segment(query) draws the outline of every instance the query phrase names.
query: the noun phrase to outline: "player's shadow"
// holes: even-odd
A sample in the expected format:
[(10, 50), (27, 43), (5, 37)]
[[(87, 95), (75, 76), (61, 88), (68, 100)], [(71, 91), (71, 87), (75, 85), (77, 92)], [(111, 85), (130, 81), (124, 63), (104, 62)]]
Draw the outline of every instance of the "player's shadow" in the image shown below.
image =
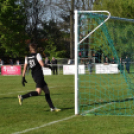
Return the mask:
[(71, 108), (62, 108), (61, 107), (62, 111), (74, 109), (74, 107), (69, 107)]
[[(69, 110), (74, 109), (74, 107), (66, 108), (61, 108), (60, 106), (61, 111)], [(51, 111), (47, 109), (47, 110), (44, 111)], [(45, 106), (44, 108), (46, 108)]]

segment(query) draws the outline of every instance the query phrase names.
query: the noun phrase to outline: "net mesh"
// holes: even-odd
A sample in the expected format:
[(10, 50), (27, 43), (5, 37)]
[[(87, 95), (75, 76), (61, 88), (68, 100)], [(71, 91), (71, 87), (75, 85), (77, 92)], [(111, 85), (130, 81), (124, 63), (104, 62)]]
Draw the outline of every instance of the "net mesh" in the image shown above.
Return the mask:
[[(134, 54), (132, 52), (134, 45), (134, 20), (127, 19), (114, 17), (109, 17), (111, 18), (92, 34), (87, 38), (80, 43), (78, 43), (78, 62), (78, 66), (84, 64), (86, 68), (86, 74), (78, 74), (79, 99), (79, 110), (81, 114), (109, 115), (132, 115), (134, 112), (134, 100), (133, 96), (134, 92), (133, 70), (134, 68), (132, 63)], [(107, 17), (106, 13), (86, 13), (78, 12), (78, 42), (79, 42), (85, 37), (99, 25), (104, 22)]]

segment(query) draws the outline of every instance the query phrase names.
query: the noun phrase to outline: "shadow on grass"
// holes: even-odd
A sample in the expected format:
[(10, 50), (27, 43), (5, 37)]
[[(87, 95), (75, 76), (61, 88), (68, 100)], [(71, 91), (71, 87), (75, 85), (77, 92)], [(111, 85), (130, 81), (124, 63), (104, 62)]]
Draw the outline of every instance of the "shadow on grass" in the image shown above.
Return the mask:
[[(74, 107), (66, 108), (61, 108), (60, 106), (61, 111), (64, 111), (74, 109)], [(50, 111), (48, 108), (44, 111)], [(45, 106), (44, 108), (46, 108)]]
[(61, 107), (62, 111), (73, 109), (75, 108), (73, 107), (69, 107), (71, 108), (62, 108)]
[(134, 98), (126, 98), (121, 100), (117, 100), (105, 101), (101, 101), (103, 100), (89, 104), (85, 105), (82, 106), (85, 107), (86, 107), (90, 105), (90, 106), (94, 105), (92, 106), (97, 105), (104, 104), (115, 103), (119, 102), (120, 103), (121, 102), (134, 101)]

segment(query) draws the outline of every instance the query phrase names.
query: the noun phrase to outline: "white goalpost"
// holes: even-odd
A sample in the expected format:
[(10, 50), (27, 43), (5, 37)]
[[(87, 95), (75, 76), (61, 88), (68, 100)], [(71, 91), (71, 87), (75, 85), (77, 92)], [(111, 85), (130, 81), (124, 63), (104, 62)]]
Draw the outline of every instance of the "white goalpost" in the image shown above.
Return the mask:
[[(80, 44), (90, 36), (98, 29), (107, 21), (108, 21), (108, 20), (111, 16), (110, 12), (106, 11), (77, 11), (76, 9), (75, 14), (75, 115), (79, 114), (79, 88), (78, 84), (79, 80), (78, 73), (78, 48), (79, 44)], [(78, 29), (78, 24), (79, 26), (78, 21), (78, 13), (82, 13), (84, 16), (84, 13), (90, 13), (88, 14), (93, 13), (107, 13), (108, 15), (106, 19), (102, 22), (86, 35), (83, 39), (79, 40), (78, 33), (79, 32)]]

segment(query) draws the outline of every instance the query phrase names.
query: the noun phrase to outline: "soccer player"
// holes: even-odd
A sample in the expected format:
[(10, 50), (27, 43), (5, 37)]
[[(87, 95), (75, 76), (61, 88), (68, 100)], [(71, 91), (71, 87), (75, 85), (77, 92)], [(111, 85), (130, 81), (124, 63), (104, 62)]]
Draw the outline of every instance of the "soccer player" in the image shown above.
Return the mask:
[(22, 84), (24, 87), (26, 82), (27, 84), (27, 81), (25, 79), (25, 75), (27, 66), (29, 66), (31, 70), (32, 77), (36, 84), (36, 91), (32, 91), (24, 95), (18, 95), (19, 103), (21, 106), (23, 101), (23, 100), (29, 97), (36, 96), (40, 95), (42, 90), (44, 91), (46, 100), (49, 105), (50, 109), (50, 111), (54, 111), (58, 112), (62, 109), (55, 108), (53, 104), (50, 96), (50, 92), (46, 82), (44, 81), (44, 77), (42, 69), (42, 67), (47, 67), (51, 69), (51, 66), (44, 64), (44, 63), (40, 54), (41, 53), (36, 53), (37, 45), (35, 44), (31, 44), (30, 43), (29, 48), (31, 54), (30, 55), (25, 57), (25, 62), (23, 71), (22, 76)]

